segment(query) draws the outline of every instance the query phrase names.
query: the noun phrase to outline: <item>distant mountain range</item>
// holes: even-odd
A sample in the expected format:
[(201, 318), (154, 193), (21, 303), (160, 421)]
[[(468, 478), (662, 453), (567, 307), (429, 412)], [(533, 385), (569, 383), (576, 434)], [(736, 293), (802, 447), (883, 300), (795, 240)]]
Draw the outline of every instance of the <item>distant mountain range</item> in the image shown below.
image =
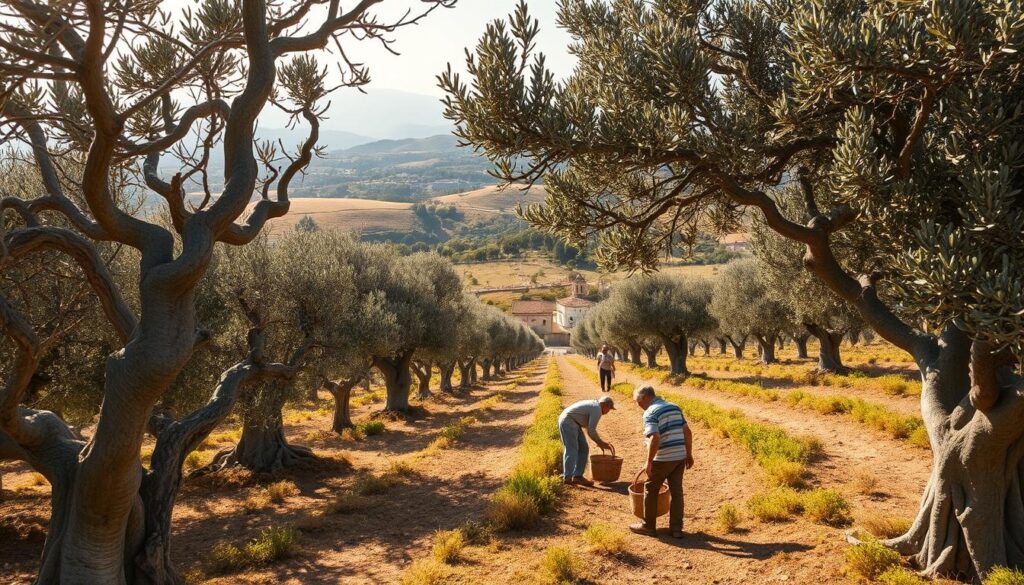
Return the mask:
[[(406, 138), (394, 140), (389, 139), (370, 142), (352, 146), (333, 154), (343, 158), (349, 156), (394, 155), (402, 154), (431, 153), (443, 154), (457, 153), (457, 138), (450, 134), (441, 134), (422, 138)], [(463, 154), (470, 154), (472, 151), (466, 150)]]
[[(356, 91), (343, 91), (332, 95), (326, 117), (321, 126), (322, 141), (331, 150), (341, 149), (375, 140), (386, 139), (422, 138), (451, 132), (453, 126), (443, 116), (443, 106), (437, 97), (389, 89), (371, 89), (364, 94)], [(295, 143), (303, 138), (307, 131), (300, 127), (293, 131), (284, 129), (288, 121), (284, 113), (268, 107), (261, 116), (261, 123), (267, 133), (285, 133)]]

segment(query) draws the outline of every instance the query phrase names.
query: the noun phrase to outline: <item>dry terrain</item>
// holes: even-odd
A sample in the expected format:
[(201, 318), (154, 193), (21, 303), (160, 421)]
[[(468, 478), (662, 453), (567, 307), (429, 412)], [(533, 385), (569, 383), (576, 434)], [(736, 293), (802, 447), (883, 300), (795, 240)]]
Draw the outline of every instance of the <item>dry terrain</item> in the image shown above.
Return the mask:
[(270, 233), (291, 229), (305, 216), (310, 216), (321, 228), (346, 230), (366, 234), (384, 231), (394, 231), (411, 230), (416, 222), (412, 210), (412, 204), (365, 199), (327, 198), (292, 198), (289, 213), (270, 222)]
[[(462, 264), (456, 266), (469, 288), (524, 286), (530, 284), (532, 276), (536, 276), (536, 284), (555, 284), (565, 282), (571, 270), (555, 263), (546, 257), (532, 256), (527, 258)], [(714, 277), (722, 265), (685, 265), (667, 262), (658, 267), (660, 273)], [(603, 273), (586, 269), (577, 269), (587, 280), (589, 284), (612, 283), (628, 278), (630, 274), (625, 272)], [(471, 278), (476, 278), (477, 284), (472, 284)]]
[[(792, 357), (792, 346), (781, 352), (786, 364), (763, 370), (751, 360), (738, 361), (716, 355), (691, 357), (691, 367), (705, 376), (680, 383), (658, 370), (621, 364), (614, 396), (620, 408), (601, 420), (600, 431), (626, 461), (621, 479), (613, 484), (563, 490), (556, 512), (534, 529), (497, 534), (487, 544), (467, 545), (447, 564), (431, 559), (438, 532), (483, 520), (490, 500), (514, 468), (525, 428), (531, 426), (549, 361), (543, 357), (508, 376), (454, 396), (439, 394), (418, 403), (417, 415), (407, 420), (384, 419), (384, 432), (371, 436), (329, 433), (330, 402), (292, 406), (285, 414), (289, 441), (313, 446), (321, 462), (266, 478), (238, 472), (186, 480), (175, 513), (175, 558), (194, 583), (436, 583), (543, 582), (550, 550), (562, 551), (578, 562), (578, 577), (589, 583), (854, 583), (844, 572), (847, 532), (902, 521), (913, 515), (930, 467), (929, 450), (838, 412), (824, 412), (789, 402), (783, 394), (796, 391), (821, 398), (859, 399), (898, 416), (913, 417), (917, 401), (911, 379), (900, 395), (881, 381), (905, 378), (905, 361), (885, 343), (847, 348), (851, 363), (869, 374), (833, 379), (803, 378), (813, 364)], [(693, 415), (696, 465), (686, 476), (686, 539), (636, 537), (624, 528), (633, 520), (625, 488), (643, 458), (638, 409), (625, 397), (633, 385), (650, 382), (671, 398), (731, 411), (745, 420), (821, 443), (821, 453), (807, 461), (799, 493), (832, 489), (847, 502), (850, 521), (828, 525), (798, 513), (782, 521), (759, 521), (747, 506), (751, 498), (770, 491), (770, 474), (739, 442)], [(48, 509), (48, 485), (23, 465), (3, 464), (4, 493), (0, 509), (0, 556), (4, 564), (4, 583), (29, 583), (42, 546)], [(296, 527), (299, 541), (289, 556), (247, 568), (214, 570), (210, 555), (216, 546), (243, 545), (270, 527)], [(561, 377), (561, 404), (599, 396), (590, 361), (577, 355), (550, 358)], [(237, 438), (237, 420), (216, 431), (187, 464), (197, 466)], [(366, 422), (380, 409), (380, 390), (356, 397), (355, 420)], [(602, 553), (584, 536), (594, 524), (612, 535), (615, 551)], [(730, 504), (739, 512), (739, 525), (728, 531), (719, 520), (721, 506)], [(371, 477), (382, 481), (378, 494), (356, 497)], [(737, 387), (781, 393), (772, 400), (757, 391), (737, 394)], [(438, 440), (460, 427), (452, 440)]]

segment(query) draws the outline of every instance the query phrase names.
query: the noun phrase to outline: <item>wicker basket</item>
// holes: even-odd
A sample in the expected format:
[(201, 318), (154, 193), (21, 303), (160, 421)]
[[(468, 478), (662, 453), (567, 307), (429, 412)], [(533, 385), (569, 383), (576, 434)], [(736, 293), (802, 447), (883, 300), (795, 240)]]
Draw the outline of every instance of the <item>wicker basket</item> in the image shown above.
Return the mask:
[(605, 454), (603, 448), (601, 454), (590, 455), (591, 471), (594, 481), (604, 483), (616, 482), (620, 477), (623, 461), (622, 457), (615, 456), (614, 447), (611, 447), (611, 454)]
[[(640, 477), (645, 471), (645, 469), (641, 469), (628, 489), (631, 500), (633, 514), (637, 517), (643, 519), (644, 517), (644, 482), (640, 481)], [(668, 513), (670, 509), (670, 498), (669, 489), (666, 483), (663, 483), (658, 496), (657, 516), (662, 516)]]

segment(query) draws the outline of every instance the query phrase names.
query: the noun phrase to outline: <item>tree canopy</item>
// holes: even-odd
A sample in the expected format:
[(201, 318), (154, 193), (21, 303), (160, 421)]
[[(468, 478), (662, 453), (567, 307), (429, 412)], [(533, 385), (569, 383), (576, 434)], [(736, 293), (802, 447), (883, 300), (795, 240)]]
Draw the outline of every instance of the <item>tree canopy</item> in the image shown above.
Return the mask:
[[(743, 2), (614, 2), (575, 0), (561, 4), (558, 20), (572, 37), (570, 49), (580, 60), (568, 79), (557, 80), (533, 47), (539, 28), (522, 3), (507, 21), (494, 21), (467, 60), (468, 83), (449, 69), (441, 75), (449, 116), (463, 142), (482, 150), (495, 164), (495, 174), (507, 183), (545, 180), (547, 200), (523, 213), (535, 225), (577, 243), (597, 236), (598, 261), (606, 267), (655, 267), (660, 251), (705, 229), (732, 229), (751, 207), (774, 232), (805, 247), (805, 264), (826, 286), (852, 305), (877, 334), (912, 354), (923, 374), (923, 415), (938, 459), (919, 516), (908, 533), (887, 543), (915, 560), (929, 576), (960, 574), (979, 579), (997, 565), (1024, 566), (1020, 522), (1020, 417), (1024, 415), (1023, 382), (1014, 370), (1024, 352), (1024, 248), (1019, 244), (1024, 222), (1024, 83), (1024, 14), (1016, 4), (998, 0), (871, 3), (830, 0)], [(944, 495), (992, 473), (1009, 479), (972, 494), (953, 511)], [(771, 192), (789, 181), (800, 191), (804, 217), (788, 216)], [(870, 252), (863, 267), (845, 266), (835, 250), (841, 241), (862, 242)], [(987, 456), (966, 448), (985, 436)], [(990, 435), (992, 424), (1008, 432)]]

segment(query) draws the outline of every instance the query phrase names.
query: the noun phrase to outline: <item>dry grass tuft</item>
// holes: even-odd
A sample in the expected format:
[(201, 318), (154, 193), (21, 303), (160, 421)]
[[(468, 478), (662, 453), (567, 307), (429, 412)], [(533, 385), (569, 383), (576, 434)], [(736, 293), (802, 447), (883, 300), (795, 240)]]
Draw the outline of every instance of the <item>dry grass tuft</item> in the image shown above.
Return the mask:
[(384, 494), (400, 482), (397, 477), (385, 474), (385, 475), (378, 476), (371, 474), (366, 474), (358, 477), (353, 483), (352, 490), (355, 494), (363, 496), (368, 496)]
[(720, 506), (718, 513), (718, 521), (721, 528), (727, 533), (731, 533), (737, 530), (742, 521), (742, 515), (735, 505), (727, 503)]
[(400, 581), (400, 585), (441, 585), (449, 581), (450, 571), (446, 566), (433, 559), (422, 559), (411, 564), (409, 568), (402, 574)]
[(463, 553), (466, 543), (465, 536), (461, 530), (440, 530), (435, 535), (432, 556), (436, 561), (446, 564), (453, 564), (459, 562), (463, 559)]
[(878, 514), (867, 514), (862, 517), (858, 517), (857, 525), (875, 537), (881, 539), (888, 539), (903, 535), (909, 530), (912, 522), (908, 519), (889, 516), (885, 516)]
[(582, 537), (591, 552), (607, 556), (618, 556), (626, 554), (629, 552), (626, 538), (624, 533), (620, 530), (614, 528), (606, 523), (594, 523), (589, 525), (582, 535)]
[(534, 526), (539, 522), (541, 514), (537, 502), (525, 494), (520, 493), (499, 491), (490, 502), (484, 519), (495, 531), (500, 532), (530, 528)]
[(273, 483), (266, 487), (266, 492), (269, 500), (275, 504), (281, 504), (291, 497), (299, 494), (299, 489), (293, 481), (283, 480)]
[(927, 585), (929, 582), (923, 579), (908, 569), (901, 567), (893, 567), (880, 574), (876, 582), (880, 585)]
[(866, 471), (862, 471), (856, 473), (850, 482), (850, 486), (858, 493), (868, 496), (875, 494), (878, 486), (878, 480), (876, 476)]
[(270, 506), (272, 504), (269, 496), (265, 490), (257, 490), (246, 498), (242, 505), (244, 512), (248, 514), (252, 514)]
[(582, 560), (568, 548), (557, 546), (551, 546), (546, 551), (541, 563), (539, 576), (542, 583), (554, 585), (569, 585), (585, 582), (585, 576)]
[(372, 499), (366, 496), (347, 492), (342, 492), (335, 497), (324, 509), (324, 515), (337, 515), (350, 514), (368, 508), (372, 505)]
[(231, 544), (218, 544), (212, 550), (207, 560), (207, 572), (214, 574), (219, 574), (237, 571), (249, 567), (268, 564), (274, 561), (291, 556), (297, 547), (298, 533), (293, 527), (271, 527), (265, 529), (253, 540), (241, 547)]
[(866, 541), (861, 544), (847, 549), (845, 553), (847, 570), (855, 576), (872, 581), (890, 569), (899, 566), (901, 558), (897, 552), (876, 541)]

